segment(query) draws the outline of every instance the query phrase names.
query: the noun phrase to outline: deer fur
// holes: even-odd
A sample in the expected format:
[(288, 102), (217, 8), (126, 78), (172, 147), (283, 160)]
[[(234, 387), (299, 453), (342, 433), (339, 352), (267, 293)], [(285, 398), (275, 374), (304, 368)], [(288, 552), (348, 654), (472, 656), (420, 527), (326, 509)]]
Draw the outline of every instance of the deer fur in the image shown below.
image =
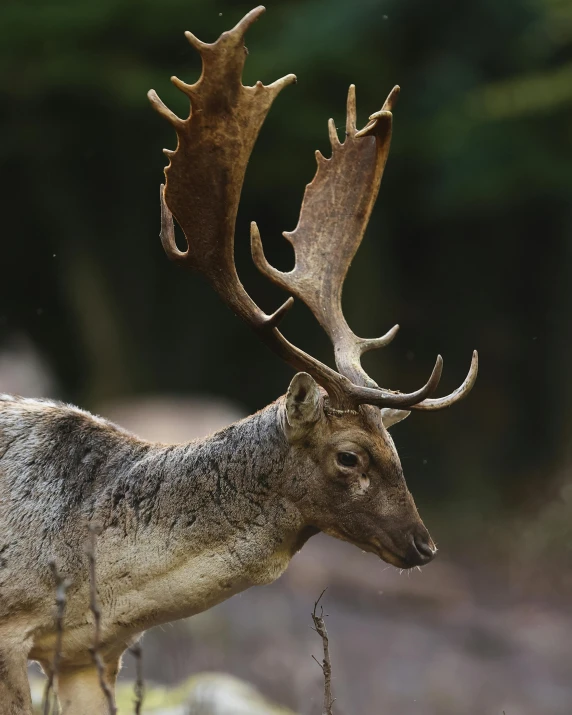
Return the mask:
[[(415, 538), (435, 550), (406, 487), (396, 450), (374, 407), (337, 414), (328, 410), (325, 394), (307, 374), (297, 374), (287, 395), (259, 412), (203, 440), (179, 445), (154, 444), (140, 439), (111, 423), (77, 408), (50, 401), (0, 396), (0, 714), (27, 715), (32, 711), (25, 669), (28, 658), (37, 660), (48, 673), (56, 642), (55, 589), (50, 560), (69, 581), (58, 689), (64, 714), (74, 715), (108, 712), (89, 650), (93, 639), (93, 618), (89, 608), (88, 562), (85, 549), (89, 524), (97, 523), (101, 531), (97, 541), (97, 588), (102, 616), (101, 653), (110, 683), (115, 681), (123, 651), (151, 626), (199, 613), (249, 587), (274, 581), (309, 537), (321, 531), (354, 543), (401, 567), (429, 561), (415, 549)], [(356, 452), (361, 460), (357, 469), (340, 466), (336, 456), (340, 450)]]

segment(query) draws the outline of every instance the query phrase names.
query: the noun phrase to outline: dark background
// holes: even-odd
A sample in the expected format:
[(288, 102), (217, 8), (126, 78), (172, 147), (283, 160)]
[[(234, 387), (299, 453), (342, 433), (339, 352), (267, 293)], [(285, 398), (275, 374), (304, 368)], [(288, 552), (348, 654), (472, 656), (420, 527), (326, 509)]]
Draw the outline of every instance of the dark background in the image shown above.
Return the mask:
[[(401, 85), (391, 154), (368, 232), (346, 282), (345, 311), (357, 334), (379, 335), (398, 321), (402, 329), (392, 345), (365, 358), (366, 367), (383, 386), (410, 391), (424, 382), (439, 351), (446, 361), (441, 390), (450, 391), (464, 379), (474, 347), (480, 351), (480, 375), (469, 399), (444, 412), (415, 415), (393, 430), (409, 483), (445, 552), (484, 571), (495, 564), (527, 563), (524, 588), (564, 599), (571, 585), (572, 544), (569, 435), (572, 425), (572, 4), (569, 0), (354, 0), (267, 0), (267, 14), (249, 31), (245, 83), (270, 82), (293, 71), (299, 83), (282, 91), (269, 114), (248, 169), (236, 234), (238, 268), (245, 286), (268, 313), (284, 298), (258, 274), (249, 257), (248, 221), (258, 220), (270, 261), (284, 269), (292, 264), (291, 249), (279, 232), (295, 228), (304, 188), (315, 172), (314, 149), (328, 153), (327, 118), (343, 126), (347, 85), (357, 84), (358, 126), (380, 107), (394, 83)], [(200, 0), (46, 0), (36, 2), (5, 0), (0, 7), (1, 45), (2, 279), (0, 283), (0, 347), (8, 352), (23, 342), (52, 376), (51, 393), (89, 408), (144, 395), (222, 395), (252, 412), (284, 393), (292, 372), (262, 345), (199, 278), (180, 272), (167, 261), (159, 244), (159, 186), (165, 161), (161, 147), (174, 148), (174, 131), (151, 110), (145, 95), (151, 86), (182, 117), (188, 102), (168, 81), (172, 74), (192, 83), (200, 71), (199, 59), (182, 34), (186, 28), (208, 42), (233, 25), (254, 4)], [(303, 348), (331, 364), (331, 347), (309, 314), (298, 304), (284, 323), (284, 333)]]

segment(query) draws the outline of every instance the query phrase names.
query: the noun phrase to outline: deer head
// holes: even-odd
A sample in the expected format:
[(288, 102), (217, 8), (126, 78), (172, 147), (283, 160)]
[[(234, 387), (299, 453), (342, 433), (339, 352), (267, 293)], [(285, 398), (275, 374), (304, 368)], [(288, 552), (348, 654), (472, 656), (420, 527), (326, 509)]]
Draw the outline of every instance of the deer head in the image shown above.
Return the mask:
[[(380, 338), (364, 340), (353, 333), (343, 316), (341, 300), (344, 278), (364, 234), (378, 192), (390, 145), (393, 108), (400, 88), (394, 87), (379, 112), (372, 114), (364, 129), (357, 130), (355, 88), (349, 87), (345, 140), (340, 142), (332, 119), (328, 122), (332, 156), (327, 160), (317, 151), (318, 172), (307, 187), (298, 224), (293, 232), (283, 234), (294, 247), (297, 262), (289, 273), (277, 270), (266, 261), (257, 225), (251, 224), (251, 245), (254, 262), (264, 275), (306, 304), (333, 343), (337, 371), (291, 344), (277, 327), (293, 302), (292, 296), (274, 313), (268, 315), (248, 296), (237, 274), (234, 262), (235, 222), (246, 166), (263, 121), (279, 91), (296, 80), (291, 74), (269, 85), (243, 86), (241, 79), (246, 55), (244, 33), (265, 9), (258, 6), (213, 44), (205, 44), (187, 31), (186, 37), (201, 55), (203, 67), (200, 79), (190, 86), (173, 76), (172, 81), (192, 102), (188, 119), (177, 118), (151, 89), (148, 96), (153, 106), (176, 129), (178, 144), (175, 151), (164, 150), (169, 159), (165, 185), (161, 187), (161, 239), (166, 254), (173, 262), (202, 274), (234, 312), (247, 322), (265, 343), (297, 371), (281, 407), (284, 434), (290, 446), (286, 472), (308, 525), (377, 553), (383, 559), (402, 568), (428, 562), (437, 551), (418, 514), (404, 480), (399, 458), (387, 429), (416, 410), (438, 410), (453, 404), (468, 394), (477, 376), (477, 352), (473, 356), (468, 376), (459, 388), (446, 397), (433, 398), (443, 369), (440, 355), (426, 384), (415, 392), (403, 393), (379, 387), (360, 365), (361, 354), (387, 345), (397, 333), (397, 325)], [(173, 216), (186, 236), (187, 250), (180, 251), (175, 244)]]

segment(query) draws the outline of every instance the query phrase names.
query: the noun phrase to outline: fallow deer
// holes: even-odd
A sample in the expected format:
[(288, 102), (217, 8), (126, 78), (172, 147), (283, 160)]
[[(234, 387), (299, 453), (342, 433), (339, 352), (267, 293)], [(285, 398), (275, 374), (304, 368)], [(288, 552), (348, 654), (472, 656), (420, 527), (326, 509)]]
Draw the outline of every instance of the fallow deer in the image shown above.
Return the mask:
[[(295, 248), (296, 262), (291, 272), (281, 273), (266, 262), (256, 224), (251, 227), (252, 255), (262, 273), (308, 306), (333, 343), (337, 371), (298, 349), (277, 329), (293, 298), (269, 316), (246, 293), (235, 270), (233, 250), (236, 214), (247, 162), (266, 114), (278, 93), (296, 78), (291, 74), (269, 85), (242, 86), (245, 31), (265, 10), (259, 6), (211, 45), (185, 33), (204, 63), (200, 79), (191, 86), (174, 77), (172, 81), (192, 102), (189, 118), (179, 119), (150, 91), (151, 104), (177, 130), (177, 150), (167, 153), (166, 185), (161, 187), (161, 240), (169, 259), (203, 275), (233, 311), (246, 321), (265, 343), (297, 371), (286, 394), (261, 411), (205, 439), (185, 444), (166, 445), (146, 442), (115, 425), (70, 405), (5, 395), (0, 398), (0, 714), (28, 715), (32, 708), (26, 673), (27, 660), (35, 659), (49, 674), (57, 638), (51, 563), (69, 580), (57, 689), (64, 715), (90, 715), (109, 711), (91, 656), (93, 618), (89, 608), (88, 562), (85, 550), (89, 523), (98, 523), (101, 532), (97, 542), (97, 586), (102, 618), (100, 651), (109, 685), (113, 687), (123, 651), (151, 626), (196, 614), (249, 587), (274, 581), (311, 536), (321, 531), (351, 543), (402, 569), (430, 562), (437, 552), (405, 483), (399, 458), (387, 429), (414, 410), (429, 411), (447, 407), (467, 395), (477, 378), (477, 354), (462, 385), (448, 397), (432, 398), (443, 368), (440, 355), (426, 385), (409, 395), (381, 388), (360, 367), (362, 353), (389, 344), (398, 326), (379, 339), (361, 339), (351, 331), (342, 313), (341, 296), (345, 275), (362, 238), (376, 197), (388, 154), (397, 86), (361, 131), (356, 128), (355, 88), (348, 90), (346, 138), (341, 143), (331, 119), (329, 126), (332, 155), (328, 160), (317, 152), (318, 173), (307, 187), (297, 229), (284, 235)], [(175, 244), (173, 215), (185, 234), (188, 246), (183, 252)]]

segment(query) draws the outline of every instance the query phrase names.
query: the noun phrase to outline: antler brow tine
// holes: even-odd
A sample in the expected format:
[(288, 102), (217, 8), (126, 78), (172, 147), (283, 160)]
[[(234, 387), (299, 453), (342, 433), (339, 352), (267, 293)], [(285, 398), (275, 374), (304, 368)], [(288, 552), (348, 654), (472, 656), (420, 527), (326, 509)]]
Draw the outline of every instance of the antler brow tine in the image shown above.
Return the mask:
[(471, 363), (469, 371), (463, 383), (454, 391), (448, 395), (440, 398), (426, 399), (419, 403), (411, 407), (411, 409), (425, 411), (430, 411), (442, 409), (448, 407), (457, 402), (465, 398), (470, 392), (475, 384), (478, 373), (478, 352), (475, 350), (472, 355)]

